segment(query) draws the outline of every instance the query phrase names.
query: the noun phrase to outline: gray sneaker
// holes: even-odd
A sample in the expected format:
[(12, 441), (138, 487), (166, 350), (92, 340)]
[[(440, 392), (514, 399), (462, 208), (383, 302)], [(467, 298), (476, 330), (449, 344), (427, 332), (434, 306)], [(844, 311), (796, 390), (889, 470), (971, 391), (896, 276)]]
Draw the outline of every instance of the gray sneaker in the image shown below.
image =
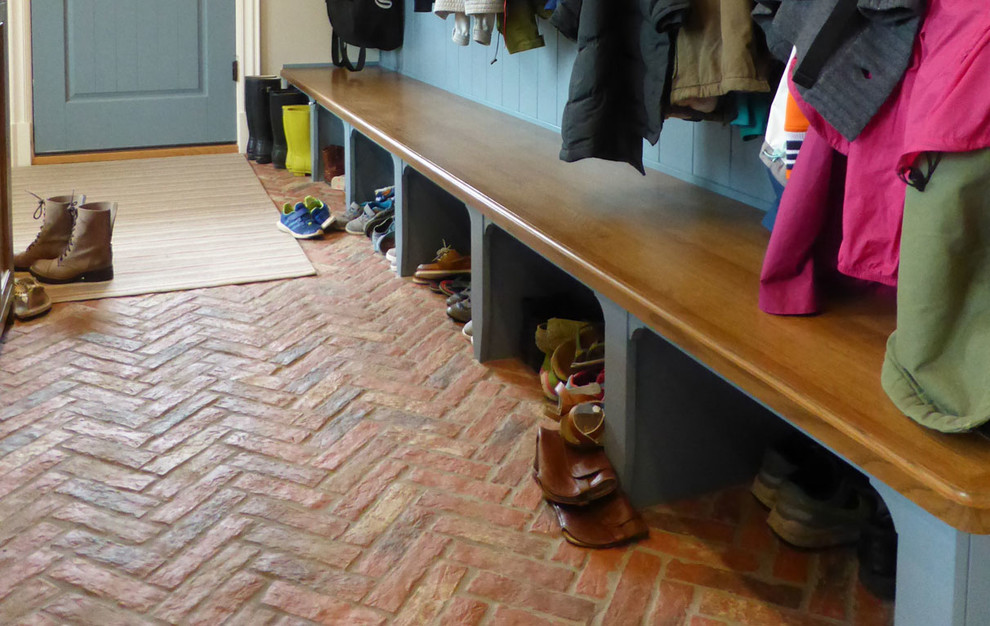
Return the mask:
[(471, 321), (472, 317), (471, 306), (471, 302), (470, 298), (467, 298), (447, 307), (447, 315), (456, 321), (464, 323)]
[(363, 214), (364, 208), (356, 202), (352, 202), (345, 212), (341, 216), (336, 216), (330, 228), (337, 230), (346, 230), (346, 226), (350, 221), (359, 217)]
[(365, 235), (365, 226), (372, 218), (376, 216), (378, 212), (369, 205), (364, 207), (360, 215), (346, 222), (345, 231), (350, 234)]

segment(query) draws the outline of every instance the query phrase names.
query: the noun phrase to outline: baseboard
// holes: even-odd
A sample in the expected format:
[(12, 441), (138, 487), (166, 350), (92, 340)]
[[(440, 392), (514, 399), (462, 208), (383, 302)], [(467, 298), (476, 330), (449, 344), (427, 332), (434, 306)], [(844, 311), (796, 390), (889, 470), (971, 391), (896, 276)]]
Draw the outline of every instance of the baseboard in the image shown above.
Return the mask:
[(249, 133), (246, 114), (242, 107), (238, 112), (238, 118), (237, 152), (247, 153), (247, 146), (249, 138)]
[(236, 143), (225, 144), (181, 146), (158, 148), (76, 153), (71, 153), (34, 156), (31, 162), (34, 165), (39, 165), (126, 160), (196, 155), (238, 153), (238, 147)]

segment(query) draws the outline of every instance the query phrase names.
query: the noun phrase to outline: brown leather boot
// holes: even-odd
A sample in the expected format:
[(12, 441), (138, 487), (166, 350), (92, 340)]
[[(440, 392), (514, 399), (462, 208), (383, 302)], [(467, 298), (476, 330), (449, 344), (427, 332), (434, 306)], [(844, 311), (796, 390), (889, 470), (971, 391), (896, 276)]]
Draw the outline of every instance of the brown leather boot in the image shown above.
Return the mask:
[(16, 271), (27, 271), (34, 262), (43, 259), (54, 259), (60, 256), (67, 245), (71, 236), (73, 222), (68, 208), (85, 202), (85, 196), (61, 195), (40, 200), (33, 218), (43, 220), (41, 228), (34, 241), (24, 251), (14, 255), (14, 267)]
[(73, 222), (72, 234), (69, 242), (58, 258), (38, 260), (30, 268), (31, 274), (43, 283), (97, 282), (111, 280), (113, 276), (111, 241), (113, 225), (117, 206), (115, 202), (96, 202), (68, 208)]

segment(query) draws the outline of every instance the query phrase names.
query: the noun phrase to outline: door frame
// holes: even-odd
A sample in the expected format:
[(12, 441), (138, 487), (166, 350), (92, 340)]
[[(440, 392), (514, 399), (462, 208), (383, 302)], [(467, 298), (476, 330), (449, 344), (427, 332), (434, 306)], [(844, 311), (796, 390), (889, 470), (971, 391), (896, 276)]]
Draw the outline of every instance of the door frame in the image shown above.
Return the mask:
[[(9, 60), (11, 130), (11, 160), (14, 167), (31, 165), (34, 156), (33, 141), (33, 107), (30, 0), (8, 0), (9, 26)], [(260, 0), (235, 0), (235, 19), (236, 25), (235, 54), (240, 66), (239, 84), (244, 76), (259, 74), (261, 69)], [(237, 88), (236, 94), (237, 143), (239, 152), (244, 152), (247, 144), (248, 132), (244, 108), (243, 89)]]

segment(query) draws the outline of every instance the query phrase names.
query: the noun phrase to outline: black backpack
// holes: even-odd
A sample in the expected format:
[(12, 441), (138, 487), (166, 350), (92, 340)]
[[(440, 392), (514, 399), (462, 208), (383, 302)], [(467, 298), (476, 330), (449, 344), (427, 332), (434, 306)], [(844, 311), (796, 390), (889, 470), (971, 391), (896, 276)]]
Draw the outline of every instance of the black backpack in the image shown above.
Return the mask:
[[(360, 71), (365, 64), (366, 48), (376, 48), (382, 50), (392, 50), (401, 46), (403, 38), (403, 10), (404, 0), (325, 0), (332, 29), (332, 58), (334, 65), (346, 68), (351, 71)], [(357, 64), (353, 65), (347, 55), (347, 44), (361, 48)]]

